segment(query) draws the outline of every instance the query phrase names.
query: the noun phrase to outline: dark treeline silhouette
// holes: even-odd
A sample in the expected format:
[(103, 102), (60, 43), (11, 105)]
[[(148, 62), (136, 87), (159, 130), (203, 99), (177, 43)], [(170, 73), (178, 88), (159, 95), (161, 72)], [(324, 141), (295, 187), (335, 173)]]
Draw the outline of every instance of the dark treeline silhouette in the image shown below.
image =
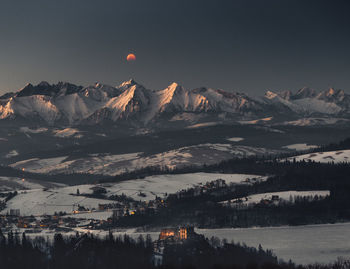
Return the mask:
[[(244, 163), (246, 168), (253, 163), (264, 163), (268, 161), (287, 158), (306, 153), (313, 153), (317, 152), (350, 149), (350, 137), (340, 142), (321, 146), (318, 148), (302, 151), (287, 152), (273, 155), (264, 155), (242, 158), (233, 158), (229, 160), (220, 162), (219, 164), (207, 165), (206, 164), (197, 166), (192, 165), (188, 165), (174, 168), (170, 168), (165, 166), (151, 166), (127, 172), (116, 176), (98, 175), (94, 175), (86, 173), (58, 174), (52, 175), (36, 173), (33, 173), (16, 169), (8, 166), (0, 165), (0, 176), (16, 177), (39, 180), (51, 182), (58, 182), (71, 185), (80, 184), (87, 184), (101, 182), (118, 182), (133, 179), (144, 178), (148, 176), (164, 174), (178, 174), (200, 172), (218, 172), (227, 173), (239, 171), (249, 172), (249, 169), (243, 169)], [(254, 172), (258, 174), (263, 174), (267, 171), (263, 169), (254, 169)]]
[[(180, 225), (189, 223), (203, 227), (239, 227), (281, 225), (295, 225), (321, 223), (330, 223), (338, 221), (350, 221), (350, 165), (345, 163), (339, 164), (326, 164), (311, 162), (297, 162), (289, 161), (285, 162), (275, 161), (262, 161), (256, 158), (226, 161), (216, 165), (216, 171), (223, 171), (231, 173), (243, 173), (271, 175), (266, 181), (258, 182), (253, 184), (237, 185), (232, 188), (230, 187), (219, 195), (213, 195), (209, 192), (199, 196), (187, 195), (180, 197), (176, 195), (169, 195), (165, 200), (165, 207), (159, 208), (157, 212), (149, 210), (138, 215), (128, 216), (118, 220), (117, 225), (126, 226), (155, 226), (176, 224)], [(330, 196), (325, 199), (318, 199), (311, 201), (302, 199), (293, 203), (281, 203), (277, 205), (259, 205), (245, 208), (225, 207), (217, 202), (233, 199), (240, 198), (259, 193), (286, 191), (291, 190), (301, 191), (316, 190), (330, 190)], [(192, 190), (188, 190), (189, 195)]]
[(341, 260), (329, 265), (320, 265), (296, 266), (291, 260), (287, 263), (278, 260), (270, 250), (265, 251), (260, 245), (258, 249), (234, 243), (228, 243), (224, 238), (221, 242), (218, 238), (205, 239), (202, 235), (195, 240), (187, 240), (180, 243), (165, 243), (162, 266), (154, 266), (153, 243), (148, 235), (146, 239), (141, 236), (136, 240), (126, 236), (114, 237), (110, 234), (104, 239), (97, 238), (92, 235), (82, 234), (65, 238), (60, 234), (56, 234), (52, 242), (41, 237), (31, 240), (23, 233), (21, 238), (11, 232), (5, 237), (0, 233), (0, 268), (5, 269), (81, 269), (107, 269), (111, 268), (126, 269), (152, 268), (169, 269), (181, 269), (185, 268), (200, 269), (277, 269), (341, 269), (350, 268), (350, 261)]
[[(338, 143), (332, 143), (328, 145), (320, 146), (322, 147), (317, 148), (317, 151), (330, 151), (341, 150), (350, 149), (350, 138), (348, 138)], [(316, 152), (316, 149), (314, 149), (314, 152)]]
[[(144, 178), (151, 175), (170, 174), (178, 174), (200, 172), (210, 172), (233, 173), (254, 173), (258, 175), (273, 174), (284, 172), (284, 167), (276, 165), (276, 160), (281, 160), (302, 154), (330, 151), (350, 149), (350, 137), (340, 142), (321, 146), (317, 148), (303, 151), (296, 151), (271, 155), (264, 155), (241, 158), (234, 158), (220, 162), (217, 164), (198, 166), (192, 166), (190, 165), (182, 167), (171, 168), (159, 166), (150, 166), (118, 175), (113, 178), (109, 178), (101, 179), (100, 182), (116, 182), (133, 179)], [(318, 163), (315, 165), (323, 165), (323, 167), (328, 167), (328, 165), (332, 163), (331, 159), (328, 163), (322, 164)], [(275, 162), (275, 166), (267, 165), (271, 161)], [(300, 166), (304, 166), (306, 162), (301, 161)]]
[(33, 173), (26, 171), (19, 170), (8, 166), (0, 165), (0, 176), (15, 177), (35, 180), (36, 181), (57, 182), (66, 184), (71, 185), (82, 184), (95, 183), (99, 181), (107, 181), (113, 179), (113, 176), (103, 175), (96, 175), (85, 173), (58, 174), (53, 175), (49, 174)]

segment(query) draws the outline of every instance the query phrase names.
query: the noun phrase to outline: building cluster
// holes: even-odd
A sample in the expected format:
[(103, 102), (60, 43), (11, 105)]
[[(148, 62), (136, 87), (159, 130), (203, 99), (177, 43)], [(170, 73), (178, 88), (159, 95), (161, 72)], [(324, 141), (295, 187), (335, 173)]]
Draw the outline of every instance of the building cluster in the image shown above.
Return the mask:
[(250, 202), (249, 204), (249, 200), (248, 197), (238, 198), (230, 200), (223, 202), (221, 202), (222, 205), (230, 207), (233, 207), (237, 209), (244, 209), (251, 206), (258, 204), (263, 205), (277, 205), (279, 204), (281, 200), (279, 196), (280, 195), (272, 195), (270, 199), (265, 198), (261, 199), (258, 203)]
[(164, 252), (166, 245), (175, 244), (182, 244), (187, 240), (193, 239), (199, 236), (199, 235), (195, 233), (194, 228), (195, 227), (189, 226), (191, 227), (186, 227), (168, 228), (162, 229), (159, 235), (159, 238), (153, 243), (154, 248), (153, 253), (153, 263), (157, 266), (161, 266), (162, 264)]
[(226, 184), (225, 180), (221, 179), (216, 179), (216, 180), (208, 182), (204, 184), (200, 184), (192, 188), (186, 190), (182, 190), (178, 192), (175, 194), (178, 199), (189, 198), (196, 197), (205, 194), (209, 194), (214, 196), (218, 196), (223, 195), (229, 192), (236, 185), (232, 184)]
[(53, 230), (57, 232), (68, 231), (75, 227), (79, 226), (79, 221), (74, 218), (64, 217), (56, 215), (50, 216), (52, 215), (46, 215), (38, 217), (30, 216), (24, 216), (14, 215), (8, 214), (10, 215), (0, 215), (0, 227), (3, 231), (7, 231), (17, 229), (26, 229), (26, 233), (40, 233), (42, 230), (47, 229)]
[(143, 215), (147, 214), (151, 212), (154, 213), (158, 212), (159, 209), (162, 208), (166, 207), (166, 203), (165, 200), (159, 197), (156, 197), (156, 199), (148, 201), (135, 201), (122, 204), (119, 204), (112, 209), (113, 212), (112, 217), (112, 222), (116, 222), (121, 218), (126, 216), (139, 215)]

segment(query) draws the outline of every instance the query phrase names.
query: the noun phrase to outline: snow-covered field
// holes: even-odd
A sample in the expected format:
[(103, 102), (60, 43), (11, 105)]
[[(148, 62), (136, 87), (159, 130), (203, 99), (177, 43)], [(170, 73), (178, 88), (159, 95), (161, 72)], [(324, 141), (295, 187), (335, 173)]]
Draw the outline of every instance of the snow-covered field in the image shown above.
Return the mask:
[(36, 134), (46, 132), (48, 131), (48, 128), (43, 128), (45, 127), (34, 129), (32, 129), (28, 127), (20, 127), (20, 129), (19, 130), (24, 133), (29, 133)]
[(43, 159), (35, 158), (22, 161), (20, 161), (11, 166), (15, 168), (19, 168), (30, 172), (46, 173), (46, 168), (59, 164), (65, 160), (68, 156), (61, 156), (63, 157), (59, 157)]
[(111, 209), (110, 211), (106, 211), (98, 212), (79, 213), (71, 215), (66, 215), (65, 217), (73, 218), (84, 219), (102, 220), (106, 220), (112, 216), (113, 212)]
[(285, 125), (302, 126), (306, 126), (325, 125), (331, 125), (339, 123), (348, 123), (349, 121), (349, 119), (341, 118), (314, 118), (310, 117), (312, 118), (303, 118), (293, 121), (288, 121), (278, 124)]
[(296, 161), (302, 161), (304, 160), (307, 161), (312, 161), (324, 163), (334, 162), (335, 163), (349, 162), (350, 160), (350, 150), (341, 150), (337, 151), (321, 152), (306, 154), (295, 156), (288, 158), (288, 160), (292, 161), (295, 157)]
[(200, 233), (208, 237), (216, 236), (222, 239), (225, 238), (231, 241), (244, 243), (249, 246), (257, 247), (260, 243), (264, 249), (271, 249), (278, 257), (287, 261), (290, 259), (298, 264), (319, 263), (329, 263), (334, 261), (341, 256), (350, 259), (350, 240), (346, 240), (350, 237), (350, 223), (341, 223), (337, 224), (311, 225), (302, 226), (254, 228), (230, 229), (196, 229), (196, 232)]
[[(242, 184), (248, 184), (257, 180), (265, 180), (266, 177), (254, 175), (240, 174), (230, 174), (208, 173), (193, 173), (189, 174), (161, 175), (147, 177), (143, 179), (128, 180), (118, 183), (106, 183), (94, 185), (80, 185), (61, 188), (60, 192), (68, 194), (71, 193), (75, 193), (78, 188), (81, 194), (90, 194), (93, 192), (91, 188), (95, 186), (100, 186), (105, 188), (108, 196), (111, 195), (119, 195), (124, 194), (136, 200), (146, 201), (155, 199), (157, 197), (164, 197), (166, 193), (169, 194), (177, 192), (183, 189), (186, 189), (218, 179), (224, 179), (228, 185), (229, 183)], [(142, 192), (143, 196), (139, 196), (140, 192)]]
[(186, 127), (188, 129), (192, 129), (206, 127), (218, 125), (222, 122), (207, 122), (205, 123), (200, 123), (196, 124)]
[[(229, 242), (232, 240), (236, 243), (240, 242), (252, 247), (258, 247), (260, 243), (264, 249), (271, 249), (277, 256), (285, 261), (291, 260), (298, 264), (321, 263), (329, 263), (335, 261), (338, 257), (342, 257), (350, 259), (350, 241), (345, 239), (350, 238), (350, 223), (338, 223), (334, 224), (311, 225), (299, 226), (267, 227), (263, 228), (244, 228), (206, 229), (195, 229), (195, 232), (202, 234), (208, 238), (215, 236), (221, 239), (226, 238)], [(149, 234), (153, 240), (159, 239), (159, 231), (147, 232), (137, 232), (135, 228), (125, 230), (112, 230), (113, 236), (123, 236), (125, 233), (136, 240), (141, 234), (144, 238)], [(88, 230), (81, 228), (76, 228), (72, 232), (64, 234), (65, 236), (74, 235), (76, 231), (83, 232), (90, 232), (99, 237), (104, 238), (108, 235), (109, 231), (97, 230)], [(53, 239), (54, 233), (47, 230), (40, 233), (26, 235), (29, 237), (43, 236)], [(23, 232), (23, 228), (19, 232)]]
[(17, 190), (21, 190), (40, 189), (50, 187), (55, 187), (64, 186), (64, 184), (48, 182), (30, 180), (22, 178), (10, 177), (0, 177), (0, 192), (12, 191)]
[(18, 151), (16, 150), (12, 150), (6, 154), (5, 157), (6, 158), (11, 158), (19, 155)]
[(239, 142), (244, 140), (244, 138), (240, 137), (230, 137), (232, 138), (227, 138), (228, 141), (233, 142)]
[(282, 148), (287, 148), (287, 149), (299, 151), (312, 149), (317, 148), (319, 147), (315, 145), (311, 145), (304, 143), (299, 143), (297, 144), (293, 144), (285, 146)]
[[(33, 215), (54, 214), (54, 212), (65, 211), (70, 214), (78, 205), (83, 206), (89, 209), (98, 208), (98, 204), (115, 203), (115, 201), (101, 199), (89, 198), (75, 195), (78, 189), (80, 194), (89, 194), (93, 193), (93, 187), (99, 186), (105, 188), (107, 192), (106, 196), (124, 194), (136, 200), (146, 201), (155, 199), (157, 197), (164, 197), (166, 193), (169, 194), (201, 184), (218, 179), (224, 179), (226, 183), (249, 184), (258, 180), (265, 180), (267, 177), (253, 175), (237, 174), (198, 173), (197, 173), (190, 174), (166, 175), (151, 176), (141, 179), (130, 180), (117, 183), (90, 184), (70, 186), (65, 186), (48, 189), (43, 189), (41, 185), (29, 185), (27, 191), (20, 191), (15, 197), (8, 201), (7, 208), (0, 213), (5, 214), (11, 209), (21, 209), (21, 215)], [(93, 215), (78, 215), (75, 217), (81, 217), (92, 218), (96, 217), (101, 218), (96, 212), (92, 212)], [(139, 196), (140, 192), (142, 192), (143, 196)]]
[(66, 128), (61, 130), (59, 129), (53, 131), (54, 135), (54, 136), (62, 138), (68, 138), (74, 136), (77, 138), (81, 138), (82, 136), (79, 130), (75, 128)]
[[(252, 195), (242, 198), (242, 204), (248, 205), (252, 204), (256, 204), (260, 202), (262, 200), (272, 200), (272, 196), (277, 196), (282, 200), (289, 201), (291, 198), (293, 202), (296, 196), (297, 197), (310, 197), (311, 199), (317, 196), (320, 198), (322, 197), (323, 198), (330, 195), (330, 191), (326, 190), (316, 190), (312, 191), (292, 191), (274, 192), (264, 193)], [(229, 201), (231, 202), (235, 202), (239, 199), (234, 199)], [(228, 200), (220, 203), (226, 204), (229, 202)]]
[(244, 120), (238, 121), (239, 123), (243, 125), (248, 124), (248, 125), (251, 124), (258, 124), (271, 121), (274, 118), (272, 117), (266, 117), (268, 118), (264, 118), (253, 120)]
[(102, 204), (110, 202), (113, 203), (114, 201), (105, 200), (101, 199), (87, 198), (82, 196), (77, 196), (64, 193), (60, 192), (60, 188), (55, 189), (48, 189), (50, 190), (38, 189), (25, 191), (21, 191), (13, 198), (8, 201), (6, 209), (0, 212), (1, 214), (5, 214), (12, 209), (20, 209), (20, 214), (28, 216), (31, 215), (37, 216), (45, 214), (53, 215), (56, 212), (60, 211), (70, 213), (77, 209), (77, 205), (83, 206), (89, 209), (95, 208), (96, 209), (98, 208), (98, 204)]
[(61, 156), (53, 158), (43, 159), (34, 158), (17, 162), (10, 165), (15, 168), (37, 173), (49, 173), (53, 174), (62, 173), (87, 173), (94, 174), (115, 175), (149, 166), (158, 166), (171, 168), (180, 167), (188, 165), (195, 165), (211, 164), (235, 157), (242, 157), (277, 153), (278, 151), (246, 146), (238, 146), (230, 144), (212, 144), (208, 143), (198, 145), (180, 148), (148, 156), (144, 156), (142, 152), (115, 155), (102, 153), (90, 155), (85, 157), (71, 160), (65, 160), (68, 156)]

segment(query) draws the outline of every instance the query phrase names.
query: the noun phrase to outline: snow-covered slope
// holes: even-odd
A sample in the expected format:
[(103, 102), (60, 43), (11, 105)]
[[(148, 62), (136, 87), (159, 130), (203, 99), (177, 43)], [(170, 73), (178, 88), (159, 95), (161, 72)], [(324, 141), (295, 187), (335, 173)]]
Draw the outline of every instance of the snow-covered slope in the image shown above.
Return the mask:
[(106, 196), (115, 195), (121, 195), (123, 194), (136, 200), (146, 201), (155, 199), (157, 197), (165, 197), (166, 194), (171, 194), (186, 189), (201, 185), (219, 179), (225, 180), (226, 184), (251, 184), (258, 181), (264, 181), (268, 177), (248, 174), (232, 174), (210, 173), (201, 173), (176, 174), (172, 175), (163, 175), (149, 176), (142, 179), (134, 179), (115, 183), (87, 184), (60, 188), (59, 192), (67, 194), (75, 193), (78, 188), (81, 194), (90, 194), (93, 192), (92, 187), (100, 186), (106, 189)]
[(59, 211), (70, 213), (77, 209), (79, 205), (89, 209), (97, 209), (99, 204), (108, 203), (112, 203), (115, 201), (111, 201), (102, 199), (89, 198), (82, 196), (78, 196), (64, 193), (60, 192), (60, 188), (56, 189), (54, 188), (52, 189), (38, 189), (27, 191), (21, 191), (13, 198), (7, 202), (5, 209), (0, 212), (1, 214), (5, 214), (11, 210), (9, 209), (20, 209), (21, 216), (22, 215), (30, 216), (28, 215), (40, 216), (44, 214), (52, 215), (56, 212), (61, 212)]
[[(0, 97), (0, 119), (9, 119), (19, 117), (27, 119), (34, 119), (42, 121), (49, 125), (60, 124), (70, 125), (102, 123), (106, 121), (111, 122), (127, 121), (131, 124), (141, 126), (156, 123), (160, 118), (174, 124), (180, 120), (187, 122), (185, 118), (180, 118), (184, 113), (191, 114), (198, 120), (189, 122), (188, 126), (208, 122), (213, 120), (218, 122), (235, 119), (241, 122), (262, 118), (277, 118), (282, 115), (286, 117), (298, 118), (312, 115), (335, 116), (341, 116), (346, 117), (350, 116), (350, 96), (343, 91), (331, 89), (318, 93), (314, 89), (304, 88), (294, 94), (290, 91), (278, 92), (267, 91), (264, 97), (257, 99), (252, 98), (243, 93), (228, 92), (221, 90), (206, 88), (186, 89), (174, 82), (162, 90), (157, 91), (148, 89), (131, 79), (118, 86), (114, 87), (98, 83), (85, 88), (68, 83), (50, 84), (46, 82), (42, 82), (35, 86), (29, 84), (17, 92), (6, 94)], [(206, 120), (204, 115), (209, 116)], [(177, 116), (178, 120), (174, 120)]]
[(267, 91), (264, 97), (263, 96), (263, 101), (267, 103), (280, 109), (287, 109), (293, 112), (304, 115), (319, 114), (330, 115), (345, 114), (349, 114), (350, 100), (350, 95), (345, 94), (344, 90), (336, 90), (332, 88), (318, 93), (314, 90), (309, 88), (301, 88), (298, 92), (294, 94), (290, 91), (278, 92)]
[(337, 163), (350, 162), (350, 150), (337, 150), (339, 151), (320, 152), (305, 154), (292, 157), (288, 158), (288, 160), (293, 161), (294, 159), (297, 161), (312, 161), (324, 163), (328, 163), (332, 162)]
[[(115, 203), (117, 202), (105, 199), (98, 199), (75, 195), (78, 188), (81, 195), (93, 193), (92, 188), (98, 186), (106, 189), (106, 197), (113, 195), (125, 195), (136, 200), (150, 201), (157, 197), (163, 197), (167, 194), (173, 193), (219, 179), (224, 179), (227, 184), (250, 184), (259, 180), (261, 181), (267, 178), (263, 176), (244, 174), (230, 174), (208, 173), (190, 173), (188, 174), (166, 175), (149, 176), (143, 179), (139, 179), (129, 180), (117, 183), (89, 184), (81, 185), (56, 187), (48, 189), (38, 188), (19, 192), (16, 196), (7, 202), (6, 207), (0, 213), (5, 214), (12, 209), (21, 209), (21, 215), (40, 215), (47, 214), (52, 215), (56, 212), (63, 211), (61, 212), (71, 213), (78, 208), (78, 205), (83, 206), (88, 209), (98, 209), (98, 204)], [(94, 212), (85, 216), (79, 215), (75, 217), (84, 218), (94, 218)]]
[(250, 156), (279, 153), (278, 151), (261, 148), (257, 148), (246, 146), (241, 146), (229, 144), (213, 144), (207, 143), (180, 148), (156, 154), (144, 156), (142, 152), (115, 155), (107, 154), (91, 154), (87, 156), (75, 159), (65, 156), (61, 156), (45, 159), (35, 158), (19, 161), (10, 165), (14, 168), (36, 173), (48, 173), (52, 174), (67, 173), (85, 173), (94, 174), (115, 175), (149, 166), (158, 166), (170, 168), (181, 167), (191, 165), (193, 166), (207, 164), (212, 164), (235, 157), (240, 158)]
[(243, 205), (252, 205), (260, 203), (263, 200), (268, 200), (273, 201), (273, 197), (277, 197), (279, 198), (275, 201), (277, 202), (281, 201), (294, 202), (296, 197), (301, 197), (310, 198), (310, 200), (314, 199), (317, 195), (318, 198), (324, 198), (330, 195), (330, 191), (326, 190), (315, 190), (311, 191), (291, 191), (273, 192), (256, 194), (241, 198), (223, 201), (219, 203), (228, 206)]
[(43, 181), (37, 181), (30, 179), (11, 177), (0, 177), (0, 192), (20, 190), (24, 190), (41, 189), (51, 187), (61, 187), (65, 185), (63, 184), (55, 183)]

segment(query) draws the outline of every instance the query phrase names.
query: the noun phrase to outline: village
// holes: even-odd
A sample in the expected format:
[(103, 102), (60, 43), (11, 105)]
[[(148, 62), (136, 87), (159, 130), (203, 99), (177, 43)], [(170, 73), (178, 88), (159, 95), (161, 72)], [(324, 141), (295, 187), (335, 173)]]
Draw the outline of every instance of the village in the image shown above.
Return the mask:
[[(100, 186), (93, 187), (93, 193), (88, 195), (82, 194), (78, 190), (72, 195), (77, 196), (85, 196), (103, 198), (113, 199), (113, 202), (98, 204), (98, 208), (88, 208), (78, 204), (72, 206), (71, 212), (62, 211), (56, 212), (52, 215), (47, 214), (26, 216), (21, 213), (21, 209), (10, 209), (6, 214), (0, 215), (0, 227), (3, 232), (19, 229), (23, 230), (27, 233), (40, 233), (41, 231), (60, 232), (70, 232), (77, 228), (92, 230), (106, 230), (114, 227), (118, 227), (121, 219), (132, 216), (139, 216), (156, 214), (159, 210), (166, 209), (168, 205), (168, 200), (175, 200), (189, 199), (206, 195), (213, 197), (221, 197), (230, 193), (236, 188), (237, 184), (232, 183), (228, 184), (222, 179), (215, 180), (206, 182), (205, 184), (199, 184), (191, 188), (185, 190), (181, 190), (173, 194), (169, 194), (165, 193), (164, 197), (157, 197), (153, 200), (145, 201), (140, 200), (138, 201), (124, 195), (104, 197), (106, 190)], [(279, 199), (278, 195), (274, 195), (271, 200), (261, 199), (261, 203), (276, 203)], [(243, 199), (239, 198), (231, 201), (229, 201), (229, 205), (238, 205), (242, 203)], [(16, 195), (16, 193), (8, 193), (4, 201), (8, 201)], [(248, 179), (253, 183), (257, 179)], [(139, 192), (138, 196), (142, 197), (143, 193)], [(3, 209), (7, 203), (2, 202)], [(5, 194), (0, 195), (5, 196)]]

